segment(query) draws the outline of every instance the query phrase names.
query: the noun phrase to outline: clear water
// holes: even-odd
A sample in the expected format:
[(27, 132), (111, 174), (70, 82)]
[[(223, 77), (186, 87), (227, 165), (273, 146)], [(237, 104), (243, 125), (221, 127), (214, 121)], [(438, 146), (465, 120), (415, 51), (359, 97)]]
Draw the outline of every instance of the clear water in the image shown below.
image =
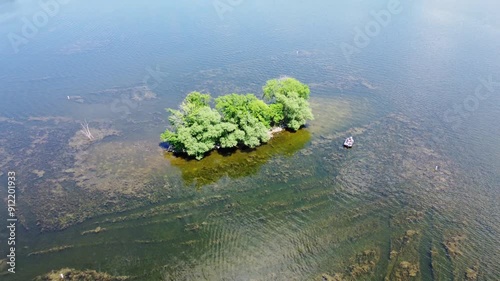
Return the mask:
[[(343, 42), (354, 46), (355, 28), (365, 29), (374, 18), (369, 12), (386, 10), (391, 1), (315, 1), (295, 4), (288, 1), (242, 1), (218, 13), (213, 1), (155, 1), (73, 1), (58, 5), (59, 9), (28, 38), (23, 35), (23, 17), (30, 21), (44, 9), (30, 1), (0, 1), (0, 164), (3, 182), (7, 183), (6, 172), (13, 169), (17, 173), (19, 214), (17, 273), (3, 275), (1, 280), (27, 280), (59, 268), (93, 269), (116, 275), (136, 276), (137, 280), (320, 280), (322, 274), (342, 274), (344, 278), (356, 280), (463, 280), (476, 274), (480, 280), (497, 280), (500, 275), (500, 196), (500, 131), (497, 121), (500, 116), (500, 37), (499, 4), (494, 1), (428, 1), (401, 3), (401, 12), (392, 14), (390, 21), (348, 60), (342, 50)], [(190, 90), (203, 90), (215, 95), (233, 92), (259, 92), (266, 80), (284, 75), (293, 76), (311, 86), (313, 112), (317, 118), (298, 134), (284, 133), (254, 151), (238, 151), (228, 156), (215, 153), (200, 162), (177, 159), (163, 153), (157, 142), (167, 123), (166, 107), (175, 107)], [(113, 130), (120, 132), (88, 145), (81, 139), (79, 123), (86, 119), (96, 135)], [(357, 142), (352, 150), (342, 149), (343, 138), (352, 134)], [(6, 256), (6, 230), (0, 230), (0, 255)], [(16, 51), (9, 38), (14, 34), (26, 38)], [(98, 233), (84, 233), (99, 226), (104, 230)], [(7, 214), (2, 210), (0, 217), (4, 222)]]

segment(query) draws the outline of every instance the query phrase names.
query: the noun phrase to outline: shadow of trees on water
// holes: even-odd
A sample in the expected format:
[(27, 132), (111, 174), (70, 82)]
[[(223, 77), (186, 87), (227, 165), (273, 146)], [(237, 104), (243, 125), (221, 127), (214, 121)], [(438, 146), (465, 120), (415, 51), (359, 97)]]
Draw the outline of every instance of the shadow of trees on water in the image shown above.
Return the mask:
[[(310, 132), (306, 129), (302, 129), (295, 132), (284, 131), (277, 134), (266, 144), (255, 148), (235, 148), (214, 150), (202, 160), (198, 160), (191, 158), (165, 150), (164, 157), (169, 160), (172, 165), (180, 169), (184, 183), (187, 185), (193, 185), (198, 188), (219, 181), (222, 177), (237, 178), (245, 177), (253, 175), (259, 171), (261, 166), (265, 164), (272, 158), (279, 155), (286, 156), (291, 156), (306, 146), (311, 138)], [(168, 145), (163, 144), (163, 148), (168, 149)]]

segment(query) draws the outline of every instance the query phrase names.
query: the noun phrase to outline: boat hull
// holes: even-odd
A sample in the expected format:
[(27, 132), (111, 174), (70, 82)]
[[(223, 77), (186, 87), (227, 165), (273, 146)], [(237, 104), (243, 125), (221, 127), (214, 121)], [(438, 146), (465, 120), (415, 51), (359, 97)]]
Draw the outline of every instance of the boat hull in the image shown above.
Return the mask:
[(344, 144), (344, 147), (348, 148), (352, 148), (352, 147), (354, 143), (354, 141), (352, 137), (348, 138), (345, 140), (343, 146)]

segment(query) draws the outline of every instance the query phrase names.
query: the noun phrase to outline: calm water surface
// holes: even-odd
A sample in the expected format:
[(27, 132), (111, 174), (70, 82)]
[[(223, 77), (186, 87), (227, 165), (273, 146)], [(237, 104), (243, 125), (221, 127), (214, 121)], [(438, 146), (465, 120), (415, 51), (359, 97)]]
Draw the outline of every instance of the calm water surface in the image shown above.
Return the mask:
[[(18, 178), (18, 218), (16, 274), (4, 274), (1, 280), (27, 280), (59, 268), (90, 269), (143, 280), (321, 280), (322, 274), (352, 280), (498, 280), (500, 275), (500, 140), (500, 35), (499, 4), (495, 1), (411, 1), (400, 5), (383, 26), (373, 27), (373, 12), (386, 11), (392, 1), (263, 1), (183, 1), (72, 1), (54, 6), (43, 23), (44, 7), (31, 1), (0, 1), (0, 181), (7, 182), (6, 171), (15, 171)], [(163, 153), (157, 142), (168, 122), (164, 107), (176, 107), (188, 92), (196, 90), (217, 94), (259, 92), (266, 80), (284, 75), (293, 76), (311, 86), (311, 102), (316, 119), (298, 133), (282, 133), (265, 146), (228, 155), (214, 153), (202, 161), (187, 161)], [(89, 144), (78, 131), (86, 119), (98, 140)], [(0, 258), (5, 257), (8, 233), (0, 229)], [(353, 135), (357, 143), (351, 151), (341, 148), (344, 137)], [(356, 36), (358, 29), (373, 32), (363, 43)], [(0, 219), (6, 222), (6, 211), (0, 211)], [(43, 21), (27, 31), (34, 20)], [(347, 54), (346, 45), (357, 49)]]

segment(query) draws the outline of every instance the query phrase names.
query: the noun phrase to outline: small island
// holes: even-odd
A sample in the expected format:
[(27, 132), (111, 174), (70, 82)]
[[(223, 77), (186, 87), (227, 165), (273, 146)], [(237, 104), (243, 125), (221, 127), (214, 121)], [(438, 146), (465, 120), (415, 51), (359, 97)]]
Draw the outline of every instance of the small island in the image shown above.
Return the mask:
[(253, 148), (267, 142), (272, 137), (272, 133), (284, 129), (296, 131), (305, 125), (307, 121), (314, 118), (308, 101), (310, 94), (310, 90), (308, 86), (293, 78), (287, 77), (278, 79), (269, 80), (263, 88), (263, 100), (257, 98), (255, 94), (231, 94), (219, 96), (215, 100), (215, 109), (211, 105), (212, 97), (208, 94), (203, 94), (199, 92), (190, 92), (180, 106), (180, 110), (172, 109), (166, 109), (171, 114), (169, 120), (171, 127), (161, 134), (161, 141), (167, 143), (170, 150), (177, 153), (183, 153), (200, 160), (211, 150), (221, 148), (230, 148), (242, 146)]

